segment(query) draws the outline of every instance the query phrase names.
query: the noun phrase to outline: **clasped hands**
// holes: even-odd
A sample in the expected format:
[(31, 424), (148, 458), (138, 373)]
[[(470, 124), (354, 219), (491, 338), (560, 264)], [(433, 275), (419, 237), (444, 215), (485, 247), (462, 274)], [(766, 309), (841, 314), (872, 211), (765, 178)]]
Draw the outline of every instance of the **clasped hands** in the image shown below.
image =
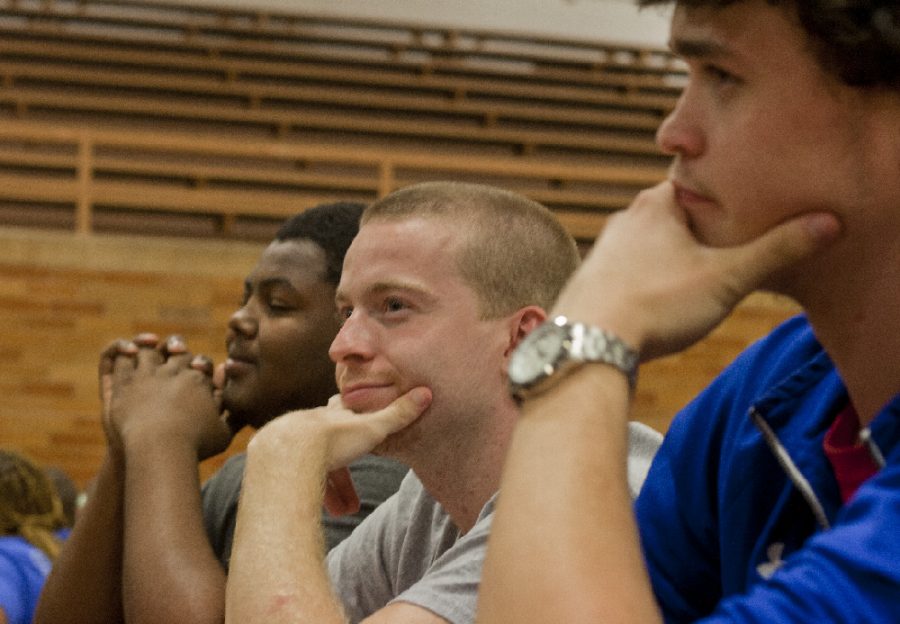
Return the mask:
[[(243, 424), (232, 421), (222, 405), (221, 390), (224, 383), (224, 371), (205, 356), (191, 354), (182, 338), (172, 336), (162, 342), (155, 334), (141, 334), (130, 340), (115, 340), (101, 352), (99, 368), (100, 391), (103, 408), (103, 426), (110, 446), (121, 450), (132, 444), (182, 445), (196, 453), (198, 461), (222, 452)], [(431, 392), (426, 388), (414, 388), (383, 409), (360, 415), (344, 407), (338, 394), (325, 407), (290, 412), (273, 420), (257, 432), (251, 444), (265, 453), (294, 453), (305, 445), (318, 442), (326, 450), (325, 469), (327, 473), (324, 504), (333, 516), (356, 512), (360, 504), (346, 466), (376, 447), (389, 435), (407, 426), (422, 414), (431, 403)]]
[(223, 413), (221, 402), (222, 370), (214, 371), (212, 361), (207, 357), (190, 353), (183, 339), (174, 335), (161, 342), (155, 334), (140, 334), (131, 340), (120, 339), (112, 342), (101, 353), (99, 367), (100, 389), (103, 413), (102, 420), (108, 443), (112, 446), (123, 449), (132, 444), (158, 444), (170, 446), (189, 445), (196, 453), (199, 461), (225, 450), (239, 426), (229, 422), (227, 413)]

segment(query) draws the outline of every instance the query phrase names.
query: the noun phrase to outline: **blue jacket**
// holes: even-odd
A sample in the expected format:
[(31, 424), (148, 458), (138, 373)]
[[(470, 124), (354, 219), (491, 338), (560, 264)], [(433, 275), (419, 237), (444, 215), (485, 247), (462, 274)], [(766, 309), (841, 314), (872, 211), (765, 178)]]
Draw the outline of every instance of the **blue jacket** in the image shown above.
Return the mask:
[(656, 595), (668, 622), (688, 622), (707, 617), (709, 622), (900, 622), (900, 394), (878, 414), (870, 427), (871, 437), (887, 464), (843, 506), (835, 478), (821, 447), (824, 434), (847, 400), (846, 389), (805, 318), (797, 316), (742, 354), (714, 383), (676, 417), (655, 460), (636, 505), (645, 556)]

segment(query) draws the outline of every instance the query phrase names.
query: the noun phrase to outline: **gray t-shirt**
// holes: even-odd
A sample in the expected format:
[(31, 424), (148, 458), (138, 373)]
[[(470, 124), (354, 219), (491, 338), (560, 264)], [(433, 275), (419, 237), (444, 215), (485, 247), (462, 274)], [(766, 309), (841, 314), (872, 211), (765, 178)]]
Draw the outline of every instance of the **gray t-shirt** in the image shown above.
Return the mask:
[[(349, 535), (377, 507), (397, 491), (404, 476), (408, 471), (407, 467), (393, 460), (367, 455), (352, 463), (350, 470), (361, 504), (360, 510), (356, 514), (334, 518), (323, 510), (322, 522), (325, 535), (326, 548), (330, 550)], [(205, 528), (214, 552), (226, 571), (229, 567), (240, 490), (246, 458), (243, 452), (230, 458), (202, 487), (202, 506)]]
[[(414, 473), (409, 472), (397, 493), (382, 505), (357, 528), (350, 537), (329, 553), (327, 561), (331, 581), (350, 621), (355, 624), (393, 601), (408, 602), (429, 610), (452, 624), (468, 624), (474, 621), (481, 573), (496, 495), (486, 503), (472, 529), (463, 536), (441, 505), (430, 496)], [(659, 433), (639, 423), (631, 423), (629, 433), (628, 483), (632, 496), (637, 496), (653, 457), (663, 438)]]
[(430, 610), (453, 624), (461, 624), (474, 621), (477, 592), (494, 503), (493, 497), (483, 508), (473, 528), (464, 537), (440, 504), (432, 498), (411, 471), (406, 477), (396, 495), (384, 503), (343, 542), (328, 555), (328, 569), (332, 583), (350, 621), (356, 623), (395, 600), (409, 602)]

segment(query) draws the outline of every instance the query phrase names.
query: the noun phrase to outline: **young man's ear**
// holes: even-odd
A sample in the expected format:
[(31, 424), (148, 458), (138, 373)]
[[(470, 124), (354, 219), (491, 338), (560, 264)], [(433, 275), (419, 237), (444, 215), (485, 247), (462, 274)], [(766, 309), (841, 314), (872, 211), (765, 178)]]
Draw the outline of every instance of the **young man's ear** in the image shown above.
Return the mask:
[(530, 333), (547, 319), (547, 313), (542, 307), (532, 305), (520, 309), (511, 317), (509, 342), (504, 353), (505, 358), (508, 359), (518, 344)]

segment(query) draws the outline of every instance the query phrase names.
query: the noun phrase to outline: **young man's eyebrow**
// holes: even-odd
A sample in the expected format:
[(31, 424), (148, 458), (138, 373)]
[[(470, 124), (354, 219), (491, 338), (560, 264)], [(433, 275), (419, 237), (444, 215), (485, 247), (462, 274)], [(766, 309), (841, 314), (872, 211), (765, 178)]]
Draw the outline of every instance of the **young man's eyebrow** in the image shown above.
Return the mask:
[[(423, 297), (430, 300), (434, 296), (426, 290), (415, 284), (410, 282), (398, 282), (379, 282), (372, 285), (366, 290), (366, 294), (376, 296), (388, 292), (394, 291), (410, 293)], [(339, 304), (347, 299), (347, 297), (340, 287), (336, 290), (335, 301)]]
[(260, 286), (268, 286), (281, 285), (292, 286), (291, 282), (288, 278), (282, 277), (273, 277), (261, 280), (259, 283)]
[(676, 38), (670, 40), (668, 45), (674, 54), (682, 58), (691, 58), (724, 57), (733, 56), (733, 52), (727, 45), (713, 40), (707, 39)]
[(272, 277), (263, 279), (257, 282), (254, 282), (249, 278), (244, 281), (244, 292), (247, 293), (253, 292), (254, 288), (261, 289), (266, 288), (266, 289), (278, 286), (283, 286), (291, 288), (295, 288), (289, 279), (282, 277)]

